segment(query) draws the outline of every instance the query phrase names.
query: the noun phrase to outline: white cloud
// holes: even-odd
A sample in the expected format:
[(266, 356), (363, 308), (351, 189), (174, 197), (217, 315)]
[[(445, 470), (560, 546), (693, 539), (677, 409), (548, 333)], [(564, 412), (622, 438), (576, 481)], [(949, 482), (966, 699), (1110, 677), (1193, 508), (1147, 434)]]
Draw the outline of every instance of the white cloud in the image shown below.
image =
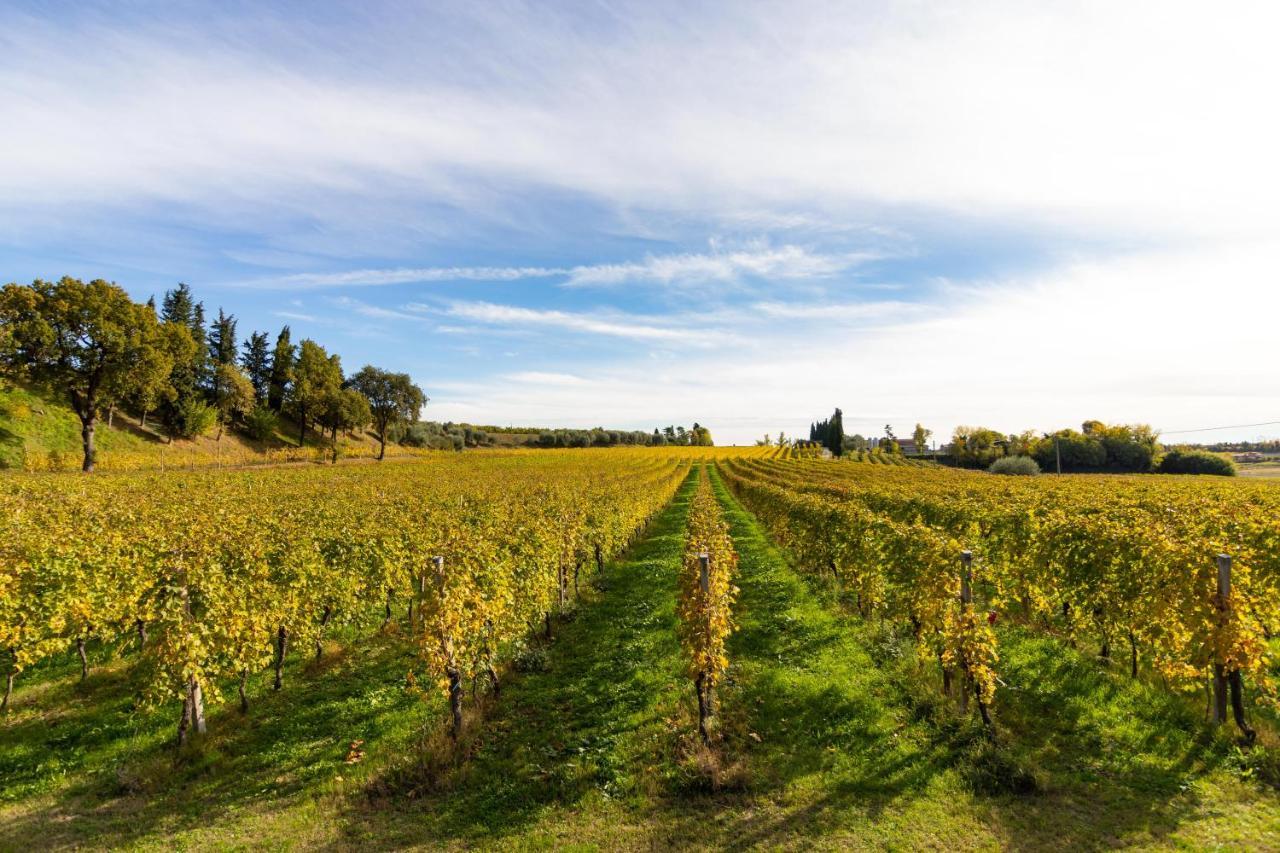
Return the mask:
[[(919, 420), (944, 439), (960, 423), (979, 423), (1010, 432), (1071, 426), (1093, 417), (1112, 422), (1146, 422), (1167, 430), (1236, 423), (1259, 423), (1279, 418), (1280, 376), (1263, 354), (1274, 349), (1274, 318), (1280, 315), (1280, 289), (1270, 286), (1271, 270), (1280, 269), (1280, 244), (1239, 244), (1209, 253), (1199, 250), (1136, 253), (1107, 262), (1080, 261), (1043, 274), (991, 282), (950, 284), (920, 314), (888, 314), (868, 327), (862, 317), (838, 317), (816, 329), (805, 317), (781, 317), (772, 329), (760, 331), (748, 358), (737, 348), (688, 353), (669, 365), (651, 362), (576, 372), (586, 384), (540, 381), (535, 374), (516, 384), (504, 379), (483, 382), (456, 400), (498, 420), (539, 418), (538, 423), (645, 428), (670, 421), (707, 423), (720, 441), (749, 442), (765, 431), (801, 432), (810, 421), (841, 405), (848, 430), (878, 435), (886, 422), (905, 435)], [(440, 399), (437, 412), (448, 416), (456, 399)], [(1252, 438), (1266, 430), (1245, 430), (1238, 435)]]
[(570, 270), (566, 284), (570, 286), (608, 286), (636, 282), (651, 282), (664, 284), (731, 283), (746, 276), (773, 279), (803, 279), (827, 277), (846, 270), (875, 256), (869, 253), (836, 255), (815, 253), (791, 244), (777, 248), (759, 247), (736, 251), (650, 256), (639, 262), (579, 266)]
[(1274, 4), (1241, 2), (1226, 11), (1197, 4), (1160, 2), (1057, 4), (975, 2), (943, 7), (907, 4), (872, 13), (862, 6), (740, 4), (675, 17), (659, 6), (625, 6), (601, 31), (515, 8), (480, 14), (465, 36), (445, 40), (441, 64), (411, 63), (421, 46), (411, 24), (355, 75), (324, 53), (279, 52), (280, 31), (244, 19), (233, 42), (195, 25), (114, 30), (108, 25), (55, 29), (15, 15), (0, 18), (7, 44), (0, 62), (0, 110), (7, 126), (31, 129), (0, 139), (0, 211), (14, 219), (35, 207), (181, 201), (214, 215), (278, 209), (328, 218), (364, 218), (369, 210), (346, 200), (374, 193), (396, 217), (422, 197), (479, 215), (503, 215), (503, 187), (579, 192), (619, 208), (697, 212), (730, 218), (744, 210), (847, 219), (852, 205), (915, 206), (982, 218), (1000, 216), (1137, 239), (1152, 233), (1225, 236), (1271, 229), (1280, 173), (1273, 165), (1280, 125), (1269, 104), (1280, 61), (1272, 43), (1280, 12)]
[(869, 252), (849, 253), (819, 253), (796, 245), (785, 245), (775, 248), (756, 243), (741, 249), (724, 252), (714, 247), (712, 252), (651, 255), (641, 261), (561, 267), (516, 266), (398, 268), (302, 273), (251, 280), (239, 284), (246, 287), (293, 290), (470, 281), (495, 282), (559, 278), (569, 287), (612, 286), (627, 283), (651, 283), (663, 285), (686, 285), (708, 283), (727, 284), (749, 277), (786, 281), (831, 277), (881, 255)]
[(483, 302), (453, 301), (443, 310), (448, 316), (501, 326), (561, 329), (594, 335), (694, 347), (708, 347), (726, 343), (730, 336), (715, 330), (682, 328), (671, 325), (658, 325), (649, 320), (615, 313), (602, 315), (554, 310), (545, 310)]
[(501, 282), (533, 278), (539, 279), (565, 275), (570, 271), (566, 269), (531, 267), (428, 267), (418, 268), (366, 269), (331, 273), (301, 273), (243, 282), (243, 286), (259, 288), (300, 289), (354, 287), (441, 282), (474, 281)]

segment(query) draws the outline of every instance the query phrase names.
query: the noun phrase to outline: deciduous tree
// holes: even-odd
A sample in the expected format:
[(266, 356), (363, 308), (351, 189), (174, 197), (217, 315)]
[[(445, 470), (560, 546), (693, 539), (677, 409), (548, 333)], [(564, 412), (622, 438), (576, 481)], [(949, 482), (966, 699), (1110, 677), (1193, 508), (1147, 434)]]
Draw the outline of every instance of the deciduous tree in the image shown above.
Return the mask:
[(429, 400), (420, 388), (414, 384), (407, 373), (393, 373), (366, 364), (351, 380), (350, 386), (368, 400), (373, 422), (380, 439), (379, 459), (384, 459), (387, 431), (393, 426), (417, 420), (420, 412)]

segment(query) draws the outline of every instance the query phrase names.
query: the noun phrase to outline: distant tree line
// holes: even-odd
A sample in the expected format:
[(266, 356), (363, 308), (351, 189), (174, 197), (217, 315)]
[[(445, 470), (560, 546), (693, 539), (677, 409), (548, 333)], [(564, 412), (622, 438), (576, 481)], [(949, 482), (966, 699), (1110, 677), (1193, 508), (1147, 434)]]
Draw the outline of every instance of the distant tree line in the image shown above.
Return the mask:
[(238, 346), (236, 318), (219, 309), (216, 319), (206, 325), (206, 310), (184, 283), (165, 293), (161, 302), (134, 303), (122, 288), (103, 280), (85, 282), (67, 276), (56, 282), (37, 280), (29, 285), (8, 284), (0, 292), (0, 366), (8, 376), (35, 383), (67, 399), (82, 425), (83, 471), (93, 471), (96, 456), (95, 433), (100, 417), (122, 407), (136, 413), (143, 428), (153, 417), (170, 439), (194, 437), (216, 429), (219, 441), (227, 428), (240, 429), (262, 442), (275, 437), (283, 416), (296, 422), (299, 444), (305, 443), (308, 428), (336, 445), (338, 434), (374, 425), (381, 442), (379, 458), (384, 454), (389, 430), (417, 420), (428, 399), (408, 375), (366, 366), (350, 377), (344, 375), (339, 356), (309, 338), (294, 345), (288, 325), (280, 329), (273, 347), (267, 332), (254, 331)]
[(956, 427), (947, 454), (955, 465), (971, 468), (988, 468), (999, 458), (1024, 456), (1034, 459), (1042, 470), (1070, 472), (1148, 472), (1156, 470), (1162, 449), (1155, 431), (1147, 425), (1108, 425), (1096, 420), (1083, 422), (1081, 430), (1066, 429), (1038, 435), (1032, 431), (1007, 435), (996, 430), (978, 427)]
[(696, 422), (689, 428), (672, 425), (660, 429), (656, 427), (652, 433), (641, 431), (607, 430), (599, 427), (587, 430), (573, 429), (553, 429), (541, 430), (535, 438), (530, 439), (529, 445), (546, 448), (591, 447), (604, 447), (625, 445), (646, 446), (713, 446), (714, 442), (708, 429)]

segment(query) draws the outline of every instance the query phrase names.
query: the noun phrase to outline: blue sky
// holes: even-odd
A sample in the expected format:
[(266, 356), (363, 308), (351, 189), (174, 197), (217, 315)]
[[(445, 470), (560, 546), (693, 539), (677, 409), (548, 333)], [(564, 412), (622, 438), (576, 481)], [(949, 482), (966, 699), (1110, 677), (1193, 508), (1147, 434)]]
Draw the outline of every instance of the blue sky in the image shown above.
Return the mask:
[[(1280, 70), (1269, 36), (1280, 22), (1266, 4), (1234, 4), (1227, 10), (1175, 3), (996, 4), (718, 3), (369, 3), (340, 11), (335, 4), (7, 3), (0, 16), (0, 279), (18, 281), (67, 275), (113, 278), (140, 299), (186, 280), (214, 313), (220, 305), (239, 318), (241, 333), (284, 325), (340, 353), (348, 370), (368, 362), (411, 373), (432, 398), (427, 417), (491, 423), (642, 428), (701, 420), (723, 442), (804, 428), (839, 404), (851, 430), (908, 432), (920, 420), (942, 437), (958, 424), (1045, 430), (1092, 419), (1148, 422), (1165, 429), (1280, 420), (1273, 317), (1280, 316), (1277, 130), (1270, 89)], [(1259, 437), (1277, 428), (1252, 428), (1190, 437)]]

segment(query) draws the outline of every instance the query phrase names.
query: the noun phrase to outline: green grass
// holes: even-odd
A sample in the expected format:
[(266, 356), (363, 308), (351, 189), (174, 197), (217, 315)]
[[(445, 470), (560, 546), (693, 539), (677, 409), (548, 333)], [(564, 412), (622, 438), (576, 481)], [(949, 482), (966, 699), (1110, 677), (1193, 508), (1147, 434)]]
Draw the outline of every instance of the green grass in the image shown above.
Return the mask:
[[(611, 564), (546, 646), (534, 641), (519, 667), (503, 673), (503, 693), (472, 708), (465, 744), (456, 752), (441, 734), (443, 707), (403, 690), (411, 659), (399, 636), (345, 637), (317, 664), (294, 657), (282, 693), (271, 693), (265, 673), (252, 682), (250, 715), (218, 704), (207, 739), (176, 760), (170, 746), (176, 709), (135, 710), (130, 649), (93, 649), (95, 672), (79, 686), (72, 654), (23, 678), (11, 718), (0, 725), (0, 848), (140, 847), (153, 849), (259, 847), (569, 849), (699, 848), (1098, 849), (1109, 847), (1276, 848), (1280, 843), (1280, 801), (1272, 790), (1243, 777), (1224, 736), (1208, 733), (1185, 700), (1126, 678), (1052, 640), (1001, 627), (1003, 685), (996, 703), (998, 748), (938, 696), (936, 665), (918, 663), (908, 641), (890, 626), (869, 625), (846, 610), (837, 593), (792, 569), (713, 474), (740, 555), (737, 629), (730, 639), (731, 668), (720, 695), (719, 742), (710, 754), (696, 743), (693, 692), (676, 637), (676, 584), (692, 477), (632, 551)], [(361, 762), (343, 762), (355, 739), (364, 740)], [(1035, 792), (1013, 793), (1033, 780)]]
[[(79, 459), (82, 454), (81, 424), (68, 405), (19, 386), (0, 384), (0, 468), (21, 468), (25, 451), (54, 452)], [(102, 454), (118, 451), (143, 451), (155, 445), (156, 441), (150, 434), (137, 429), (124, 417), (116, 417), (116, 429), (107, 428), (104, 418), (96, 432), (96, 443)]]

